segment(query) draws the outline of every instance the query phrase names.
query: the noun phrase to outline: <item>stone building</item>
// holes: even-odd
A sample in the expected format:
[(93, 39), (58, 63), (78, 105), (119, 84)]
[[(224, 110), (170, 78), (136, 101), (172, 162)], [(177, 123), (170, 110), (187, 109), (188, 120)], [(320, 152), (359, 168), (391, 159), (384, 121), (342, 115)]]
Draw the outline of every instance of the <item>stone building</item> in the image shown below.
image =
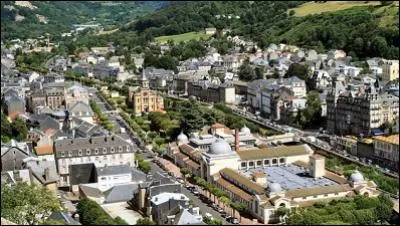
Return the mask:
[(383, 61), (382, 70), (382, 81), (388, 82), (396, 79), (399, 79), (399, 60), (386, 60), (388, 61)]
[(380, 127), (385, 123), (391, 123), (395, 121), (399, 111), (399, 97), (383, 91), (378, 82), (375, 83), (368, 86), (356, 87), (355, 89), (349, 88), (345, 88), (343, 84), (336, 81), (333, 86), (332, 90), (327, 95), (327, 128), (329, 132), (334, 133), (343, 134), (341, 135), (351, 134), (368, 136), (372, 135), (372, 130)]
[(134, 146), (117, 135), (107, 136), (102, 136), (79, 138), (66, 139), (56, 140), (54, 144), (55, 152), (55, 158), (58, 172), (60, 176), (59, 187), (65, 187), (70, 186), (70, 170), (73, 165), (91, 163), (110, 166), (115, 165), (121, 165), (126, 164), (132, 167), (135, 167), (135, 153)]
[(214, 84), (209, 81), (199, 81), (195, 82), (190, 82), (188, 85), (188, 95), (190, 96), (194, 96), (200, 100), (203, 101), (207, 102), (220, 103), (220, 102), (228, 104), (234, 104), (235, 102), (235, 86), (231, 83)]
[(135, 91), (129, 91), (129, 95), (128, 99), (133, 105), (134, 114), (139, 115), (143, 113), (154, 112), (164, 112), (164, 106), (163, 97), (158, 94), (154, 91), (151, 90), (149, 86), (149, 82), (145, 74), (144, 69), (143, 71), (140, 90), (139, 89)]

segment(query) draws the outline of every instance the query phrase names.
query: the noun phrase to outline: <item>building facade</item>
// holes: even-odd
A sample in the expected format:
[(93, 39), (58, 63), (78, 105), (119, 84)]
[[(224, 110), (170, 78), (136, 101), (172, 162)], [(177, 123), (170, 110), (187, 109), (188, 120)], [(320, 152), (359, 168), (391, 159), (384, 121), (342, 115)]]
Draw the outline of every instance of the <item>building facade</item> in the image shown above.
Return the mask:
[(217, 84), (213, 84), (207, 81), (199, 81), (197, 82), (189, 82), (188, 85), (188, 95), (190, 96), (194, 96), (200, 100), (206, 102), (220, 103), (233, 104), (235, 103), (235, 87), (233, 84), (229, 83), (224, 83), (220, 85)]
[(382, 81), (388, 82), (396, 79), (399, 79), (399, 60), (386, 60), (388, 61), (384, 61), (382, 67)]
[(329, 132), (343, 135), (350, 134), (369, 136), (372, 134), (372, 129), (378, 128), (385, 123), (393, 123), (398, 115), (399, 97), (383, 91), (377, 82), (369, 87), (362, 87), (356, 90), (346, 89), (341, 85), (336, 82), (331, 92), (327, 93), (327, 128)]
[(143, 71), (141, 83), (141, 88), (136, 91), (130, 92), (129, 95), (129, 100), (132, 102), (133, 106), (134, 114), (139, 115), (143, 113), (154, 112), (164, 112), (164, 106), (163, 97), (159, 95), (155, 92), (151, 90), (149, 86), (149, 82), (146, 77), (145, 74), (144, 69)]
[(121, 165), (125, 164), (134, 167), (135, 165), (135, 153), (134, 146), (117, 135), (113, 135), (109, 136), (101, 136), (72, 139), (63, 139), (54, 141), (55, 158), (58, 172), (60, 176), (59, 187), (65, 187), (70, 186), (70, 166), (76, 164), (96, 163), (96, 164), (112, 166), (113, 165)]

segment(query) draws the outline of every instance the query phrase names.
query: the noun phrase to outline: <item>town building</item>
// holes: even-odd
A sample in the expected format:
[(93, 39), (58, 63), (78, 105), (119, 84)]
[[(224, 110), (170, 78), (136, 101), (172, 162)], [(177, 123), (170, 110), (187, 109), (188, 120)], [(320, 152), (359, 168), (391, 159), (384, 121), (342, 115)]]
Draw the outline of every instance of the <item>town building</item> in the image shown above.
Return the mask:
[(117, 165), (128, 165), (131, 167), (135, 167), (135, 153), (134, 146), (126, 141), (118, 135), (113, 134), (113, 135), (98, 136), (81, 138), (71, 138), (56, 140), (54, 143), (55, 158), (58, 172), (60, 176), (59, 187), (67, 187), (71, 185), (70, 180), (71, 180), (70, 173), (73, 167), (80, 164), (93, 163), (110, 166)]
[(149, 82), (146, 76), (145, 75), (145, 70), (143, 70), (140, 89), (133, 91), (130, 90), (128, 99), (133, 105), (133, 110), (135, 115), (140, 115), (144, 113), (153, 112), (164, 112), (164, 106), (163, 97), (156, 92), (151, 90), (149, 86)]
[(207, 80), (201, 80), (196, 82), (189, 82), (188, 87), (188, 95), (196, 97), (200, 101), (216, 103), (235, 104), (235, 86), (231, 83), (214, 84)]
[(393, 170), (397, 172), (399, 172), (399, 134), (393, 134), (395, 135), (385, 136), (379, 136), (373, 137), (374, 153), (374, 158), (377, 162), (380, 165)]
[(375, 83), (368, 86), (351, 86), (345, 87), (343, 83), (336, 80), (331, 90), (327, 95), (327, 130), (332, 133), (336, 133), (344, 135), (351, 134), (367, 136), (373, 135), (373, 129), (377, 129), (385, 123), (393, 123), (398, 115), (399, 97), (393, 95), (384, 91), (378, 82)]
[(397, 79), (399, 79), (399, 60), (384, 60), (382, 66), (382, 81), (386, 82), (391, 81)]

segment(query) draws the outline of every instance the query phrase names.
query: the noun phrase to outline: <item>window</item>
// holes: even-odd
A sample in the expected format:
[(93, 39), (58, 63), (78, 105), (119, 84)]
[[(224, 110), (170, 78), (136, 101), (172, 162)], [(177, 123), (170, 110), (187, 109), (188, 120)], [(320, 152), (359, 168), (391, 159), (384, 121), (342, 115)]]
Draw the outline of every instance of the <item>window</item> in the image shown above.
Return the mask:
[(328, 194), (324, 194), (325, 197), (328, 197)]
[(317, 198), (317, 195), (314, 195), (313, 198)]
[(99, 151), (96, 147), (95, 152), (96, 156), (99, 152)]
[(119, 151), (118, 152), (122, 153), (120, 152), (122, 152), (122, 148), (117, 150)]
[(79, 156), (82, 156), (82, 150), (79, 150), (78, 153)]
[(264, 165), (269, 165), (270, 163), (270, 161), (268, 160), (264, 160)]
[(306, 200), (306, 197), (303, 197), (303, 200)]
[(241, 164), (241, 168), (242, 166), (243, 168), (247, 166), (246, 162), (242, 162)]
[(103, 148), (103, 154), (106, 154), (107, 152), (107, 148)]
[(251, 167), (254, 166), (254, 162), (249, 162), (249, 166)]
[(89, 149), (87, 149), (86, 152), (87, 155), (90, 155), (91, 154), (91, 150)]
[(257, 161), (257, 166), (261, 166), (262, 162), (261, 160), (259, 161)]
[(101, 177), (101, 180), (106, 180), (106, 177)]
[(273, 159), (272, 162), (272, 164), (276, 164), (277, 163), (277, 159)]
[(64, 157), (65, 157), (65, 152), (61, 152), (61, 156)]
[(285, 161), (285, 159), (284, 158), (280, 158), (280, 163), (284, 163)]

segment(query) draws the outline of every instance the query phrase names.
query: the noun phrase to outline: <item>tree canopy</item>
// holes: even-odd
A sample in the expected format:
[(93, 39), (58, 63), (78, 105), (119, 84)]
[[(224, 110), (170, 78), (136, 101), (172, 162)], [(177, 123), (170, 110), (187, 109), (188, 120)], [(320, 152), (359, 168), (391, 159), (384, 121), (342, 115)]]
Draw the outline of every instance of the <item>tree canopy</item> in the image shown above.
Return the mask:
[(43, 223), (46, 218), (53, 212), (57, 211), (61, 211), (61, 206), (54, 193), (46, 188), (35, 185), (29, 185), (26, 183), (20, 182), (16, 182), (18, 183), (14, 186), (1, 185), (1, 217), (21, 225), (29, 224), (30, 225)]

